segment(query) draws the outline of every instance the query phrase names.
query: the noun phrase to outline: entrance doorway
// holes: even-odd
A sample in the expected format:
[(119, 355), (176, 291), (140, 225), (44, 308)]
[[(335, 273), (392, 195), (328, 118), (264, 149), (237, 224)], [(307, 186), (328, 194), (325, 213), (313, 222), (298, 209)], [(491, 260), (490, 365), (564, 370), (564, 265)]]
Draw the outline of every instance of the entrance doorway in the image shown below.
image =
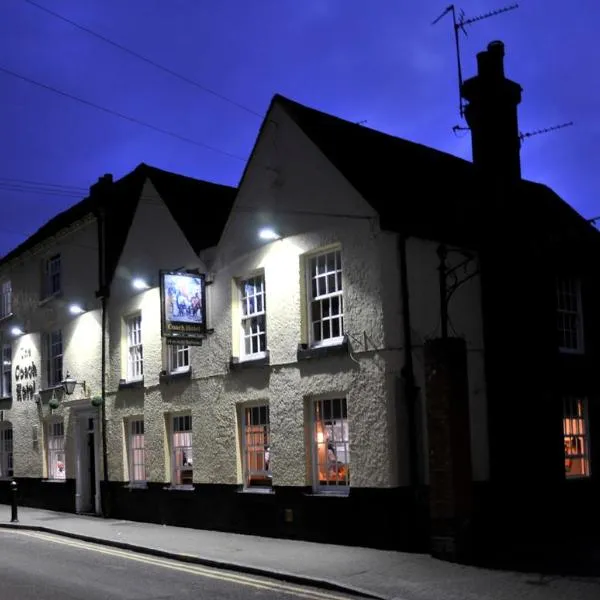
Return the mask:
[(96, 412), (85, 411), (77, 415), (77, 461), (76, 494), (76, 509), (77, 513), (100, 514), (100, 497), (98, 491), (98, 420)]

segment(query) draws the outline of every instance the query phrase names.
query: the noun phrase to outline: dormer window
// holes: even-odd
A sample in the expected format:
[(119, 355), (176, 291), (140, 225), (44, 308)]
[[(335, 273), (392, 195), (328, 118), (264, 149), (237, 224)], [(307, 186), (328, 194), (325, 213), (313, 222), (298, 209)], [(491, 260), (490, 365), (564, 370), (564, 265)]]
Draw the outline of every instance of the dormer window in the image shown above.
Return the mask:
[(60, 254), (56, 254), (45, 260), (43, 264), (42, 283), (42, 299), (49, 298), (60, 293), (61, 291), (61, 258)]
[(5, 280), (0, 283), (0, 319), (10, 316), (12, 313), (12, 288), (10, 280)]

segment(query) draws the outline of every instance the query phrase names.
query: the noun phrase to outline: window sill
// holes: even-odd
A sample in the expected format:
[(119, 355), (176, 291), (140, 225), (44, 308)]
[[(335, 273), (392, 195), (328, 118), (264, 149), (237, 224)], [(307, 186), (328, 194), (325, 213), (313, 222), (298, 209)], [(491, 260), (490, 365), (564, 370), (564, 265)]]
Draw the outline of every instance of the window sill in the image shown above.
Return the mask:
[(159, 382), (162, 384), (168, 384), (175, 381), (186, 380), (191, 380), (191, 368), (187, 368), (189, 369), (171, 372), (162, 371), (159, 375)]
[(231, 370), (241, 370), (249, 368), (258, 368), (270, 365), (270, 353), (268, 349), (264, 354), (264, 355), (257, 358), (250, 358), (231, 357), (229, 365)]
[(558, 347), (558, 352), (562, 355), (583, 355), (584, 353), (584, 349), (562, 348)]
[(144, 379), (143, 379), (131, 380), (130, 381), (124, 380), (119, 380), (118, 390), (129, 389), (144, 389)]
[(327, 498), (325, 497), (338, 498), (348, 498), (350, 494), (350, 487), (342, 491), (316, 490), (309, 492), (304, 493), (305, 496), (314, 497)]
[(187, 492), (194, 491), (195, 489), (194, 485), (168, 485), (163, 488), (164, 490), (169, 491), (182, 491)]
[(59, 291), (40, 299), (38, 306), (41, 307), (45, 305), (62, 296), (62, 291)]
[(147, 482), (137, 482), (133, 483), (125, 483), (124, 487), (131, 490), (143, 490), (148, 489), (148, 487)]
[(261, 487), (248, 487), (237, 490), (237, 493), (244, 494), (272, 495), (275, 494), (275, 490), (273, 488)]
[(298, 344), (297, 357), (298, 361), (331, 356), (345, 355), (349, 354), (349, 344), (347, 336), (345, 336), (340, 343), (333, 345), (310, 346), (307, 344)]

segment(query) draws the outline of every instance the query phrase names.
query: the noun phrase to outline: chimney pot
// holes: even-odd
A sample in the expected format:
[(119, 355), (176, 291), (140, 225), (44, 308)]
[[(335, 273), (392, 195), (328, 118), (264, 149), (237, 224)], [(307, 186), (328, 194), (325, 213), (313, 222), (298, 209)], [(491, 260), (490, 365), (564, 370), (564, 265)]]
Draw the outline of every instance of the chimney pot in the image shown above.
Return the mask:
[(504, 58), (505, 52), (503, 42), (499, 41), (493, 41), (488, 44), (487, 50), (477, 53), (478, 72), (479, 76), (488, 80), (498, 80), (504, 78)]

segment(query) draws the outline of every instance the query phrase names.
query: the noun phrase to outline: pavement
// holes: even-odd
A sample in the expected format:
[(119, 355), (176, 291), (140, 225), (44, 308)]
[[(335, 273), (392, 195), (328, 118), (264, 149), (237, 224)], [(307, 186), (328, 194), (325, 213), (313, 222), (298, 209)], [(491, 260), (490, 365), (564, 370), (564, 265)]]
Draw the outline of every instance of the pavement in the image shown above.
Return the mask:
[(18, 509), (19, 523), (11, 523), (10, 505), (0, 505), (0, 527), (42, 531), (101, 544), (187, 562), (269, 577), (293, 583), (377, 599), (392, 600), (561, 600), (565, 599), (596, 600), (600, 599), (600, 573), (595, 577), (556, 576), (485, 569), (441, 561), (425, 555), (270, 538), (79, 515), (22, 507)]

